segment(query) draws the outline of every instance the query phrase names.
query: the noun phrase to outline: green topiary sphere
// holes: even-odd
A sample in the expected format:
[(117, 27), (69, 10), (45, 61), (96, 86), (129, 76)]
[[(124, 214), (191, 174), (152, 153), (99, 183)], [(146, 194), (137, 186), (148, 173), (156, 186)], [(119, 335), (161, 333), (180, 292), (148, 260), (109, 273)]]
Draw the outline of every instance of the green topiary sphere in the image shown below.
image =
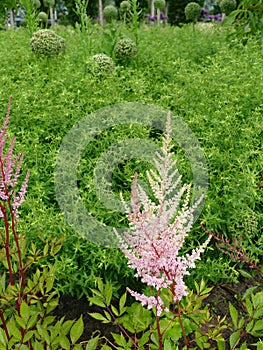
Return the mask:
[(155, 8), (159, 9), (163, 9), (165, 6), (165, 0), (154, 0), (154, 4)]
[(40, 0), (32, 0), (32, 4), (34, 8), (38, 8), (42, 5), (41, 4)]
[(126, 38), (128, 39), (121, 39), (116, 45), (114, 51), (115, 56), (117, 60), (123, 62), (127, 62), (131, 60), (136, 57), (137, 53), (137, 47), (135, 43), (130, 39)]
[(38, 15), (39, 22), (40, 20), (42, 23), (46, 23), (48, 20), (48, 15), (44, 12), (40, 12)]
[(30, 43), (31, 49), (34, 54), (38, 57), (53, 57), (57, 56), (65, 51), (65, 40), (52, 31), (47, 29), (43, 29), (38, 31), (34, 33)]
[(105, 20), (109, 23), (113, 21), (114, 20), (116, 20), (118, 16), (118, 12), (116, 7), (112, 5), (109, 5), (105, 7), (103, 11), (103, 15)]
[(124, 2), (123, 0), (120, 4), (120, 10), (122, 13), (126, 13), (130, 11), (131, 7), (131, 5), (129, 1), (124, 0)]
[(221, 0), (220, 3), (220, 7), (223, 13), (226, 13), (224, 14), (228, 15), (233, 11), (236, 9), (237, 4), (236, 0)]
[(113, 60), (108, 56), (105, 54), (97, 54), (93, 56), (92, 56), (90, 60), (87, 62), (88, 66), (88, 71), (94, 75), (97, 76), (105, 75), (113, 72), (115, 67), (114, 64)]
[(197, 21), (201, 16), (201, 11), (202, 11), (201, 7), (198, 3), (192, 2), (189, 2), (185, 8), (185, 15), (187, 20), (193, 21)]
[(47, 7), (54, 7), (55, 3), (55, 0), (44, 0), (44, 6)]

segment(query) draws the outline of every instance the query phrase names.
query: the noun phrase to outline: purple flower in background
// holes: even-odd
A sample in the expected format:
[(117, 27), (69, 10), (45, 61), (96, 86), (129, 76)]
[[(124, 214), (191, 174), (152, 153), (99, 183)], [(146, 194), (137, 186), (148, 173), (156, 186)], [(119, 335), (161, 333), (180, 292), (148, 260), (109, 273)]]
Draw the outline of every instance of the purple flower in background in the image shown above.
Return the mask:
[(163, 20), (167, 20), (168, 19), (168, 15), (167, 17), (163, 12), (160, 12), (160, 19)]

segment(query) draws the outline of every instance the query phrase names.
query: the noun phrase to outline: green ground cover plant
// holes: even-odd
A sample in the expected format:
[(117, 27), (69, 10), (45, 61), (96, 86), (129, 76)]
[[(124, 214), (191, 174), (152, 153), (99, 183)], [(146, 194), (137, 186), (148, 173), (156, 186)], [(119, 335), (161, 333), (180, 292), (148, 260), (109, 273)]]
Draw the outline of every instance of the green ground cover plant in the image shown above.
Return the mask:
[[(115, 71), (102, 80), (87, 71), (87, 61), (94, 55), (103, 53), (109, 55), (105, 48), (107, 43), (102, 29), (95, 26), (90, 32), (89, 45), (85, 45), (85, 33), (73, 29), (57, 27), (56, 31), (66, 42), (65, 55), (53, 58), (36, 58), (30, 49), (30, 35), (24, 28), (0, 32), (0, 85), (0, 110), (4, 111), (9, 95), (13, 96), (13, 119), (9, 129), (16, 136), (18, 148), (27, 155), (24, 160), (24, 167), (31, 171), (27, 192), (28, 199), (21, 209), (20, 227), (30, 241), (34, 241), (39, 249), (44, 245), (38, 237), (49, 240), (65, 235), (61, 250), (56, 256), (48, 259), (44, 263), (57, 265), (56, 286), (60, 292), (80, 296), (88, 294), (89, 288), (95, 285), (97, 276), (108, 279), (113, 283), (116, 295), (128, 285), (141, 286), (127, 267), (123, 254), (117, 249), (97, 246), (80, 237), (66, 224), (57, 204), (54, 187), (54, 169), (57, 153), (63, 139), (76, 122), (100, 108), (124, 102), (141, 102), (163, 107), (182, 118), (190, 127), (198, 139), (204, 151), (208, 165), (210, 186), (201, 218), (204, 225), (210, 230), (232, 240), (236, 237), (241, 238), (243, 248), (260, 263), (262, 257), (262, 166), (263, 162), (262, 143), (263, 132), (262, 105), (262, 47), (253, 39), (248, 40), (246, 46), (238, 44), (230, 48), (226, 39), (227, 28), (215, 26), (195, 29), (187, 25), (181, 28), (136, 28), (136, 42), (138, 46), (137, 60), (127, 67), (115, 62)], [(79, 189), (88, 210), (99, 220), (109, 225), (118, 227), (126, 223), (122, 214), (105, 209), (96, 194), (92, 181), (93, 171), (96, 161), (105, 149), (114, 142), (131, 136), (142, 137), (160, 143), (160, 132), (128, 125), (115, 130), (107, 130), (85, 150), (79, 166)], [(188, 278), (190, 284), (204, 276), (213, 283), (223, 280), (238, 280), (238, 265), (211, 245), (198, 265)], [(121, 189), (128, 196), (135, 170), (143, 175), (150, 165), (131, 159), (118, 167), (113, 174), (113, 187), (117, 197)], [(178, 167), (184, 182), (191, 183), (192, 179), (189, 162), (181, 149), (175, 145)], [(197, 222), (186, 241), (190, 249), (196, 248), (205, 235)], [(118, 26), (119, 37), (128, 37), (135, 41), (135, 31)]]

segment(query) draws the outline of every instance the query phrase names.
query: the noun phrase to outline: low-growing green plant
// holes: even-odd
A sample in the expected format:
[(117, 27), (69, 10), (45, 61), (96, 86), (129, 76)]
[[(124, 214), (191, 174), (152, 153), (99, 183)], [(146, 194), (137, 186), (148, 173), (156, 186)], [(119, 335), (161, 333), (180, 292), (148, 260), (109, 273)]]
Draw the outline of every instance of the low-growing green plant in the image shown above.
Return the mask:
[[(199, 284), (195, 282), (195, 291), (189, 291), (188, 295), (182, 299), (177, 309), (168, 309), (159, 316), (160, 330), (156, 329), (156, 311), (144, 308), (141, 303), (135, 302), (131, 303), (127, 303), (127, 293), (123, 294), (117, 303), (114, 299), (110, 283), (103, 284), (102, 280), (98, 278), (97, 289), (92, 289), (93, 295), (88, 298), (91, 305), (96, 305), (103, 309), (102, 313), (96, 312), (90, 313), (91, 316), (105, 324), (113, 324), (119, 327), (121, 333), (112, 333), (114, 344), (111, 340), (103, 338), (99, 339), (104, 343), (105, 350), (108, 343), (113, 348), (124, 349), (154, 349), (177, 349), (179, 344), (185, 341), (188, 345), (182, 349), (195, 345), (200, 349), (225, 349), (225, 341), (221, 333), (227, 326), (225, 319), (220, 317), (214, 318), (210, 313), (208, 306), (202, 308), (203, 300), (207, 298), (212, 288), (207, 288), (204, 281)], [(166, 301), (167, 305), (172, 302), (173, 296), (167, 292), (163, 292), (161, 295)], [(159, 343), (160, 331), (162, 336), (162, 344)], [(182, 313), (182, 319), (178, 318), (178, 313)], [(99, 340), (97, 337), (94, 341), (97, 345)], [(211, 344), (217, 344), (215, 348)], [(182, 329), (182, 325), (184, 329), (184, 335)], [(185, 338), (189, 336), (189, 341)]]

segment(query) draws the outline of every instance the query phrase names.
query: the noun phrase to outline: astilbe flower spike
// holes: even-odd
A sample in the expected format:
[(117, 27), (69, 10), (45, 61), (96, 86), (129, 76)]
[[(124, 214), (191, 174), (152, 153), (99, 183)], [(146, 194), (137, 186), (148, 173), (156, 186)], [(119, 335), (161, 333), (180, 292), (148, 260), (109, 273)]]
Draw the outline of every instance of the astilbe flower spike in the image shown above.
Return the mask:
[(10, 109), (12, 98), (10, 97), (8, 108), (4, 122), (2, 130), (0, 130), (0, 218), (4, 216), (5, 207), (4, 203), (9, 202), (12, 206), (12, 211), (14, 217), (18, 218), (18, 214), (17, 210), (20, 205), (24, 202), (24, 198), (26, 191), (27, 184), (29, 176), (29, 170), (27, 173), (23, 183), (18, 192), (16, 191), (16, 187), (18, 183), (18, 178), (20, 174), (21, 167), (24, 155), (23, 153), (18, 155), (14, 157), (13, 155), (15, 140), (15, 138), (13, 138), (9, 147), (7, 151), (6, 151), (8, 139), (7, 131), (8, 127), (10, 113)]
[(126, 204), (122, 196), (121, 197), (130, 225), (129, 231), (124, 232), (123, 237), (118, 236), (120, 241), (120, 247), (128, 259), (129, 266), (137, 271), (135, 276), (141, 278), (142, 282), (146, 283), (153, 292), (152, 297), (127, 289), (135, 298), (150, 309), (156, 306), (157, 317), (166, 309), (160, 293), (162, 288), (168, 288), (172, 293), (174, 303), (180, 301), (182, 297), (187, 295), (187, 288), (182, 278), (189, 273), (188, 268), (195, 268), (195, 262), (200, 256), (211, 239), (211, 235), (199, 248), (184, 256), (180, 256), (179, 253), (187, 236), (191, 229), (194, 221), (194, 210), (199, 205), (203, 198), (199, 199), (196, 203), (190, 206), (190, 185), (180, 185), (181, 178), (176, 167), (176, 162), (173, 158), (171, 139), (170, 116), (168, 113), (165, 137), (160, 151), (156, 153), (155, 165), (156, 170), (147, 171), (147, 176), (151, 189), (156, 200), (154, 202), (138, 182), (138, 177), (136, 173), (132, 185), (130, 205)]

